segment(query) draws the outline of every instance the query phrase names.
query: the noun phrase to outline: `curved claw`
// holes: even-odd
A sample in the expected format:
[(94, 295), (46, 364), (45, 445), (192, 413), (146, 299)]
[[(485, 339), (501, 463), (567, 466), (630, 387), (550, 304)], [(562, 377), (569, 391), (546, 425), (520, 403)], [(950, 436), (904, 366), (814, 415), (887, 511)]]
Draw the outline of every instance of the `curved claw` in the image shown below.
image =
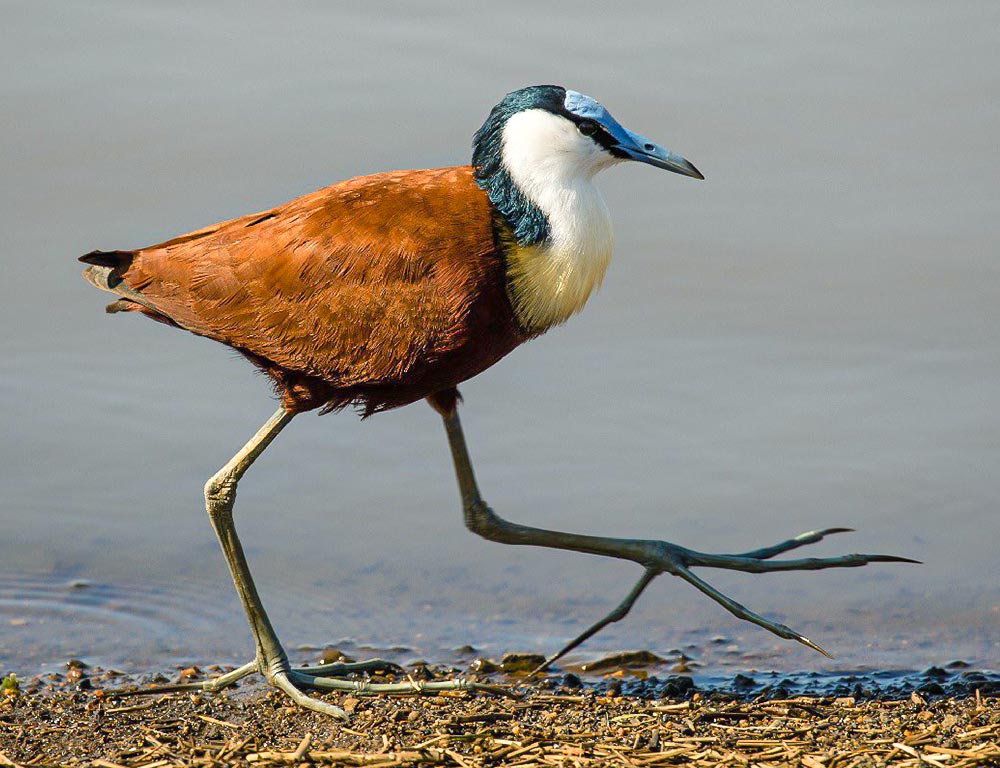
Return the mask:
[(802, 635), (798, 635), (794, 639), (820, 653), (830, 659), (834, 659), (834, 656), (817, 644)]
[(826, 536), (841, 533), (855, 532), (855, 529), (847, 527), (832, 527), (816, 531), (810, 531), (774, 545), (746, 552), (740, 553), (735, 556), (759, 559), (767, 559), (799, 547), (821, 542)]

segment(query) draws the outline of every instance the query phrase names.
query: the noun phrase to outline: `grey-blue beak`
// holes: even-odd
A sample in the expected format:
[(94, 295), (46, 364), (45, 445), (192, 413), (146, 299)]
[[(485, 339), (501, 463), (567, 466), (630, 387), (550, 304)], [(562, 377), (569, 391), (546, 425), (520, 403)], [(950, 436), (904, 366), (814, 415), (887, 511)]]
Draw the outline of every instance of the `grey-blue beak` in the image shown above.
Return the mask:
[(704, 176), (696, 167), (683, 157), (624, 128), (625, 136), (621, 138), (618, 148), (632, 160), (645, 163), (683, 175), (702, 180)]
[(566, 109), (581, 118), (593, 120), (601, 124), (617, 143), (608, 149), (614, 154), (697, 179), (704, 179), (703, 175), (685, 158), (666, 149), (625, 128), (599, 103), (591, 98), (573, 90), (567, 90), (565, 100)]

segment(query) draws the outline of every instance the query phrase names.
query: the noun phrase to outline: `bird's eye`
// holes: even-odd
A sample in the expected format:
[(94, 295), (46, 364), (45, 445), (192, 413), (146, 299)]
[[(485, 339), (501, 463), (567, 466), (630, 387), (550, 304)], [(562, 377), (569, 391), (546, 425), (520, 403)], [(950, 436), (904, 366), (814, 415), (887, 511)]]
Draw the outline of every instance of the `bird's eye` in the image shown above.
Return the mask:
[(590, 120), (583, 120), (578, 123), (578, 129), (580, 133), (587, 136), (591, 136), (597, 132), (599, 128), (598, 124), (594, 121)]

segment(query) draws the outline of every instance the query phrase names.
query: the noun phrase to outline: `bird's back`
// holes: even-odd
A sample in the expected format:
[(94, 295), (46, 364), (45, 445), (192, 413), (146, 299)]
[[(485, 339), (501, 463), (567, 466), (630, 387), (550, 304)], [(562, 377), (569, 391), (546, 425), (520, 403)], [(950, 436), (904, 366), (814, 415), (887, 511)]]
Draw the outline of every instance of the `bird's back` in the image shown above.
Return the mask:
[(394, 172), (355, 178), (312, 193), (268, 211), (228, 221), (137, 251), (88, 254), (92, 281), (125, 297), (110, 309), (139, 311), (238, 349), (272, 376), (290, 410), (357, 404), (369, 412), (408, 403), (479, 373), (526, 339), (515, 320), (507, 294), (504, 261), (495, 233), (489, 199), (475, 184), (470, 166), (444, 169)]

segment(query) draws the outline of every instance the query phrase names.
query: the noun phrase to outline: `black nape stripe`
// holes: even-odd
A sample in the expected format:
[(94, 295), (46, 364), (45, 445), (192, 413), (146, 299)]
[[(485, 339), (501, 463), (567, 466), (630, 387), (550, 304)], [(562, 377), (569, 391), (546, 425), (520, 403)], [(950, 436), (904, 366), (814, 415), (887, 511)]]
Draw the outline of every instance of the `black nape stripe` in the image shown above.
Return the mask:
[(565, 89), (554, 85), (530, 86), (510, 93), (492, 109), (485, 122), (476, 133), (473, 140), (473, 162), (475, 179), (478, 185), (488, 196), (496, 212), (501, 216), (519, 246), (535, 245), (547, 239), (550, 233), (548, 220), (542, 211), (529, 200), (515, 185), (502, 161), (502, 138), (504, 126), (511, 117), (520, 112), (537, 108), (560, 114), (564, 113)]
[(604, 126), (597, 122), (571, 112), (565, 107), (566, 91), (563, 87), (554, 85), (541, 85), (529, 87), (510, 93), (492, 109), (486, 120), (473, 138), (473, 163), (476, 182), (488, 195), (495, 209), (509, 226), (515, 240), (521, 246), (537, 245), (549, 236), (549, 224), (543, 212), (530, 202), (514, 184), (502, 162), (502, 136), (504, 126), (513, 115), (531, 109), (542, 109), (566, 118), (578, 126), (587, 121), (594, 123), (596, 130), (587, 135), (616, 157), (624, 159), (628, 157), (619, 147), (619, 143)]

